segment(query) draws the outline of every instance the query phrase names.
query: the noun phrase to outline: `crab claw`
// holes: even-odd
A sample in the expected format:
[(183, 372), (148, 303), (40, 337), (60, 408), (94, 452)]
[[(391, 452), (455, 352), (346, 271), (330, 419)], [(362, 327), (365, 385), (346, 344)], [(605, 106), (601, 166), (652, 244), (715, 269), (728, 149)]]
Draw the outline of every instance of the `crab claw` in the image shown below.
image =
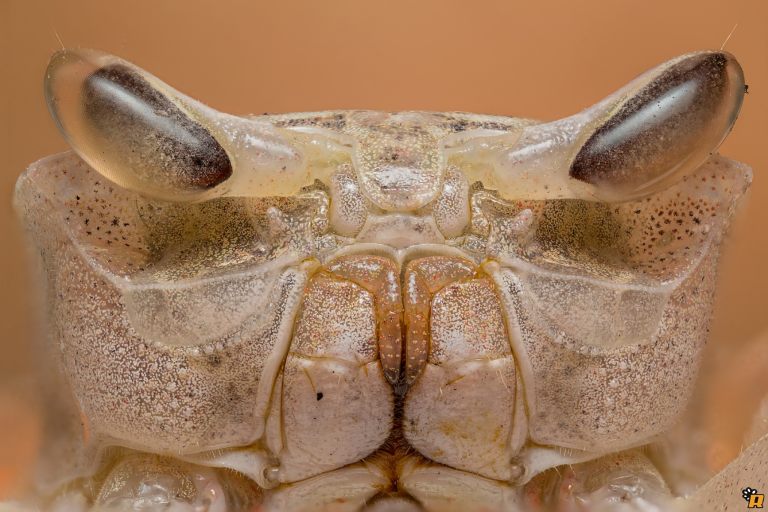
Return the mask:
[(484, 135), (473, 140), (470, 146), (455, 149), (454, 153), (469, 166), (469, 172), (490, 188), (497, 188), (502, 195), (511, 199), (536, 199), (569, 198), (615, 202), (637, 199), (667, 188), (695, 170), (714, 152), (730, 131), (740, 109), (744, 94), (744, 79), (742, 69), (732, 55), (719, 51), (703, 51), (689, 54), (673, 59), (645, 73), (609, 97), (576, 115), (553, 122), (529, 125), (513, 135), (491, 136)]

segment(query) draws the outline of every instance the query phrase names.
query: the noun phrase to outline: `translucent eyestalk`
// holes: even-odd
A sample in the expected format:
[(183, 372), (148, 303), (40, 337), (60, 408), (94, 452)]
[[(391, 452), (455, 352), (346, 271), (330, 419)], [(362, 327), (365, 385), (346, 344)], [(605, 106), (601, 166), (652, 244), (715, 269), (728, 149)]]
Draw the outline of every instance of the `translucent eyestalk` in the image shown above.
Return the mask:
[(637, 199), (667, 188), (695, 170), (714, 152), (731, 130), (740, 109), (744, 94), (744, 77), (740, 66), (733, 56), (724, 52), (698, 52), (679, 57), (648, 71), (614, 94), (579, 114), (553, 122), (528, 126), (516, 134), (474, 139), (468, 147), (455, 150), (456, 157), (469, 169), (467, 174), (482, 181), (487, 188), (497, 188), (504, 197), (512, 199), (540, 199), (569, 198), (615, 202)]

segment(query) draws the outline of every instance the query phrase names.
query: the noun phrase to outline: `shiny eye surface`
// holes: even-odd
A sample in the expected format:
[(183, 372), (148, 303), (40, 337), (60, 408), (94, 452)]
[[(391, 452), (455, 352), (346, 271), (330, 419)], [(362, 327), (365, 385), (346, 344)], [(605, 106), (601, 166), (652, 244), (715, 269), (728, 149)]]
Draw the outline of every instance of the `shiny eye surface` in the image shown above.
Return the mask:
[(95, 135), (120, 144), (114, 149), (120, 153), (115, 155), (138, 174), (142, 172), (152, 173), (152, 178), (158, 187), (166, 183), (177, 189), (194, 191), (208, 189), (221, 183), (232, 175), (232, 167), (226, 152), (203, 126), (195, 122), (135, 71), (124, 65), (117, 64), (103, 67), (89, 75), (84, 84), (82, 93), (84, 117)]
[(205, 127), (196, 121), (165, 93), (161, 91), (137, 70), (117, 59), (89, 53), (60, 52), (51, 61), (46, 80), (46, 93), (50, 110), (74, 149), (93, 166), (115, 183), (140, 190), (155, 197), (173, 198), (198, 195), (228, 179), (233, 171), (229, 157), (223, 148)]
[(490, 133), (478, 130), (462, 136), (461, 143), (448, 148), (453, 163), (463, 167), (471, 181), (477, 180), (507, 199), (571, 199), (615, 203), (643, 198), (668, 188), (696, 171), (714, 152), (733, 126), (741, 106), (745, 91), (743, 71), (734, 57), (724, 52), (702, 51), (681, 56), (646, 72), (623, 88), (579, 113), (551, 122), (525, 124), (510, 131), (496, 130)]
[(744, 87), (743, 73), (735, 59), (725, 53), (702, 53), (679, 61), (671, 65), (648, 83), (619, 103), (584, 143), (570, 166), (570, 177), (598, 186), (606, 195), (619, 194), (625, 199), (644, 195), (665, 188), (700, 164), (720, 143), (731, 129), (742, 102)]

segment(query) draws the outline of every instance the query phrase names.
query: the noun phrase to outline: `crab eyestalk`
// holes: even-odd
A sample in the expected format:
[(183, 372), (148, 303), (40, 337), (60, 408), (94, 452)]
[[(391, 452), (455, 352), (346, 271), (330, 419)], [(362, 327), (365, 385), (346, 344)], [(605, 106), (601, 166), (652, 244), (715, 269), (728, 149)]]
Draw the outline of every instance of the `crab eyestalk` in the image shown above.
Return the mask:
[(135, 66), (116, 57), (93, 50), (63, 50), (52, 57), (45, 79), (45, 89), (48, 106), (62, 133), (79, 156), (100, 173), (119, 185), (151, 197), (172, 201), (198, 201), (220, 196), (272, 196), (293, 194), (311, 182), (304, 153), (290, 137), (265, 121), (247, 119), (220, 113), (182, 94)]
[(741, 106), (744, 94), (744, 77), (738, 62), (729, 53), (712, 51), (688, 54), (669, 61), (645, 73), (606, 99), (576, 115), (553, 122), (528, 126), (511, 139), (507, 136), (489, 138), (486, 144), (475, 139), (472, 150), (459, 155), (489, 188), (497, 188), (505, 198), (534, 199), (567, 198), (615, 202), (637, 199), (667, 188), (695, 170), (717, 149), (732, 128)]

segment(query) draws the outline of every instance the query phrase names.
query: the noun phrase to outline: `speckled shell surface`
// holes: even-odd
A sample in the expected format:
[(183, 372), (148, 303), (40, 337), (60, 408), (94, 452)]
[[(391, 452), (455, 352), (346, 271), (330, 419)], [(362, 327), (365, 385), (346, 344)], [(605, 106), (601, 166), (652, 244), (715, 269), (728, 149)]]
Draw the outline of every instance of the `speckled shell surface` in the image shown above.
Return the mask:
[[(80, 478), (91, 481), (80, 503), (117, 508), (138, 497), (142, 477), (178, 475), (162, 485), (192, 502), (213, 489), (233, 503), (270, 511), (327, 510), (535, 510), (537, 484), (555, 467), (598, 461), (645, 445), (677, 423), (693, 391), (708, 327), (719, 247), (733, 211), (752, 179), (748, 167), (693, 146), (669, 178), (660, 170), (640, 186), (625, 170), (640, 160), (649, 170), (668, 164), (649, 146), (618, 162), (593, 146), (606, 112), (625, 112), (669, 80), (713, 80), (730, 61), (699, 57), (674, 61), (585, 113), (554, 123), (458, 113), (339, 111), (241, 118), (213, 113), (146, 74), (140, 83), (131, 67), (111, 69), (97, 76), (151, 95), (154, 112), (165, 108), (171, 120), (184, 115), (183, 136), (172, 144), (160, 136), (115, 138), (114, 125), (132, 131), (147, 118), (113, 109), (90, 74), (84, 93), (89, 100), (78, 123), (104, 138), (105, 153), (93, 153), (94, 137), (61, 112), (59, 120), (78, 152), (55, 155), (32, 165), (19, 179), (15, 202), (40, 258), (46, 285), (56, 410), (41, 489), (54, 494)], [(208, 154), (202, 179), (167, 174), (199, 165), (194, 152), (167, 164), (183, 142)], [(128, 175), (129, 167), (111, 164), (128, 140), (142, 151), (144, 174)], [(719, 89), (701, 99), (693, 125), (719, 122)], [(568, 163), (598, 157), (600, 173), (583, 180)], [(655, 128), (664, 136), (644, 135), (656, 145), (685, 118)], [(163, 174), (145, 162), (156, 157)]]

